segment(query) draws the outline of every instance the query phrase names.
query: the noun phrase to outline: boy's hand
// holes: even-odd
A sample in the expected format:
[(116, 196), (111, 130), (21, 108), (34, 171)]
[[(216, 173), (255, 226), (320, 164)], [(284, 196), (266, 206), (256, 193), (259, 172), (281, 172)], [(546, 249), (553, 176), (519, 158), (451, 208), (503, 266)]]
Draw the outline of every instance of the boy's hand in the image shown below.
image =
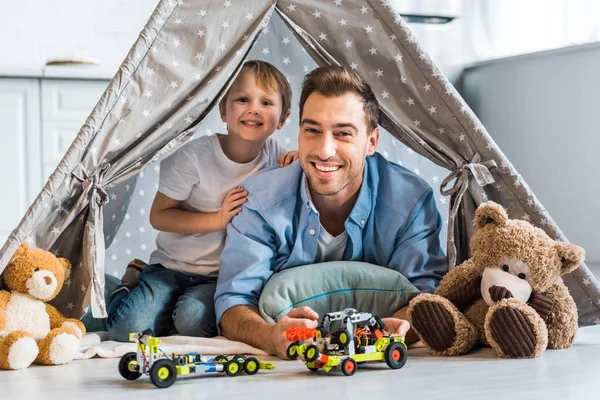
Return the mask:
[(288, 328), (295, 326), (310, 328), (316, 328), (318, 324), (317, 320), (319, 317), (317, 313), (309, 307), (302, 307), (300, 308), (292, 309), (289, 313), (279, 319), (276, 324), (272, 326), (272, 339), (271, 348), (265, 349), (270, 355), (276, 355), (280, 358), (286, 360), (287, 358), (286, 352), (288, 347), (291, 342), (288, 341), (285, 334)]
[(410, 328), (410, 324), (408, 321), (396, 318), (391, 317), (389, 318), (384, 318), (382, 319), (385, 325), (385, 330), (392, 334), (398, 335), (405, 341), (406, 335)]
[(298, 151), (294, 150), (289, 152), (281, 154), (278, 161), (280, 165), (281, 168), (285, 167), (289, 165), (293, 162), (298, 159)]
[(237, 215), (242, 210), (241, 205), (247, 201), (247, 196), (248, 192), (244, 189), (239, 187), (231, 190), (227, 193), (220, 209), (217, 213), (222, 229), (225, 229), (227, 225), (231, 220), (233, 216)]

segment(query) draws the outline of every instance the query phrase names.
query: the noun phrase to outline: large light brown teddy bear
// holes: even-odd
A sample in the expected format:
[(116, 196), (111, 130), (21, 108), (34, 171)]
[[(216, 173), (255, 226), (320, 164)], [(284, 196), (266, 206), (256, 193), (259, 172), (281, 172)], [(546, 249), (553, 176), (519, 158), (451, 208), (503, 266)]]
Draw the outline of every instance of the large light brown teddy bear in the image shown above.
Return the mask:
[(483, 203), (476, 211), (475, 220), (476, 229), (470, 243), (472, 257), (445, 275), (434, 294), (422, 294), (413, 299), (409, 306), (409, 317), (415, 330), (423, 342), (436, 356), (451, 356), (465, 354), (478, 343), (491, 346), (501, 358), (533, 358), (539, 356), (546, 348), (561, 349), (570, 347), (574, 342), (577, 329), (577, 308), (561, 278), (579, 266), (585, 257), (583, 249), (575, 245), (553, 240), (540, 229), (525, 221), (508, 219), (507, 214), (501, 206), (492, 202)]
[(85, 333), (84, 325), (78, 320), (65, 318), (56, 308), (47, 303), (59, 293), (66, 278), (69, 274), (71, 266), (68, 260), (56, 257), (51, 253), (41, 249), (30, 248), (24, 242), (16, 251), (3, 273), (3, 280), (10, 291), (0, 290), (0, 369), (10, 370), (26, 368), (33, 363), (50, 365), (63, 364), (70, 362), (78, 351), (81, 339)]

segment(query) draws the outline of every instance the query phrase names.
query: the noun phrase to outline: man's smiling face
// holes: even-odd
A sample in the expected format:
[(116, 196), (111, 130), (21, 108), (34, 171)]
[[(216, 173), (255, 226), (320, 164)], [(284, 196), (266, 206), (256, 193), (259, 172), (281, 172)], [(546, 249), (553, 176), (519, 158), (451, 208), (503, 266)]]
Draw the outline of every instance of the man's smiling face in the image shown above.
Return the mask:
[(363, 101), (359, 96), (351, 91), (340, 96), (326, 97), (315, 91), (306, 100), (303, 109), (298, 140), (299, 158), (302, 168), (307, 175), (312, 195), (333, 196), (341, 200), (347, 200), (357, 193), (362, 183), (365, 158), (375, 152), (379, 136), (378, 128), (368, 133)]

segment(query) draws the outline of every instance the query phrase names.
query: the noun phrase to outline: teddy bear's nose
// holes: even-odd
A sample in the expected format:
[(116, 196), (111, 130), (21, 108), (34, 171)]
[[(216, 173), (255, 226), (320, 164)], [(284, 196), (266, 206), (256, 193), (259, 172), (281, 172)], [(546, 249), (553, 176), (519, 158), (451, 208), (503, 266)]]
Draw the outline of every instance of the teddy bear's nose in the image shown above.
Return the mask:
[(49, 285), (53, 282), (52, 281), (51, 277), (47, 276), (45, 277), (44, 278), (44, 279), (47, 285)]

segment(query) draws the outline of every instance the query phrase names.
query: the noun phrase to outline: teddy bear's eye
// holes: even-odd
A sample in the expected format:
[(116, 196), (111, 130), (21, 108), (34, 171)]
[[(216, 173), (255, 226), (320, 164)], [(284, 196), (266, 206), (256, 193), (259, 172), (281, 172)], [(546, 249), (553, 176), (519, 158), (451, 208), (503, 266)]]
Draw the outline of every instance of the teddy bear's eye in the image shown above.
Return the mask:
[(506, 272), (508, 272), (510, 268), (509, 267), (508, 265), (504, 264), (503, 266), (502, 264), (502, 269)]
[(524, 273), (520, 273), (519, 272), (518, 277), (522, 279), (526, 279), (526, 274)]
[(35, 272), (39, 271), (39, 268), (35, 268), (34, 271)]

